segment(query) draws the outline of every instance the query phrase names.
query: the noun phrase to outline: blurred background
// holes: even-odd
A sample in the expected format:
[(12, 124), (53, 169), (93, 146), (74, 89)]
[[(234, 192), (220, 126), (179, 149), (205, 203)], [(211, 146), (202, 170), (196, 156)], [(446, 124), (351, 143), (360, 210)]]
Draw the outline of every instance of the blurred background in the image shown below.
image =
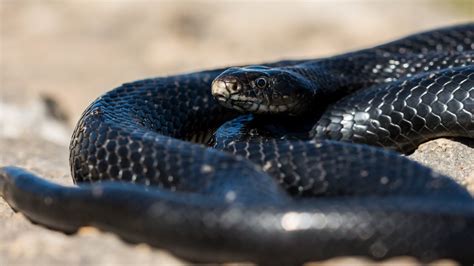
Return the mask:
[[(148, 77), (240, 64), (246, 64), (292, 58), (317, 58), (375, 45), (420, 31), (474, 20), (474, 3), (470, 0), (397, 0), (383, 0), (271, 1), (207, 1), (57, 0), (0, 0), (0, 29), (0, 166), (10, 164), (22, 166), (70, 185), (67, 147), (73, 127), (86, 106), (101, 94), (125, 82)], [(0, 266), (2, 262), (71, 263), (128, 263), (127, 257), (133, 258), (130, 263), (153, 263), (164, 260), (153, 252), (137, 252), (110, 236), (103, 241), (87, 234), (78, 236), (72, 243), (63, 236), (39, 229), (13, 214), (4, 202), (0, 200), (0, 227), (8, 229), (0, 231)], [(84, 237), (98, 249), (75, 253), (65, 252), (62, 260), (53, 255), (69, 249), (80, 249)], [(116, 260), (100, 260), (109, 252), (122, 255)], [(51, 251), (51, 241), (58, 243)]]

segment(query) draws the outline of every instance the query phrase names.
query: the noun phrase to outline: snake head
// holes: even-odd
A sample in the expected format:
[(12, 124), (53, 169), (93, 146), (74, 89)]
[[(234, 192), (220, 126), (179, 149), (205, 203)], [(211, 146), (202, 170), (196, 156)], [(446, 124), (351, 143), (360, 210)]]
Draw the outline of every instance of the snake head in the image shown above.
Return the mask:
[(308, 110), (308, 106), (314, 97), (312, 86), (304, 77), (297, 73), (281, 68), (273, 68), (262, 66), (249, 66), (247, 67), (233, 67), (226, 70), (213, 80), (212, 87), (212, 94), (219, 103), (223, 106), (246, 113), (265, 114), (283, 114), (296, 115)]

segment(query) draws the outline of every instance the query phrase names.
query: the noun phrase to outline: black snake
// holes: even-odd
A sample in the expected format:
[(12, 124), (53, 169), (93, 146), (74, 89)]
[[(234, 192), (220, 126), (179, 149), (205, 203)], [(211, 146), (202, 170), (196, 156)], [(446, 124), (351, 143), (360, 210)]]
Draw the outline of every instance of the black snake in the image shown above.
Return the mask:
[[(170, 251), (190, 261), (252, 261), (262, 263), (300, 263), (339, 256), (357, 255), (380, 259), (403, 255), (413, 256), (423, 261), (448, 257), (463, 262), (474, 262), (474, 200), (465, 189), (452, 180), (391, 151), (347, 142), (358, 142), (408, 152), (429, 139), (444, 136), (474, 137), (474, 24), (466, 24), (417, 34), (373, 48), (322, 59), (286, 61), (254, 66), (215, 70), (142, 80), (124, 84), (100, 97), (85, 110), (73, 134), (70, 146), (70, 162), (73, 179), (80, 186), (66, 187), (48, 182), (22, 169), (9, 166), (0, 169), (0, 194), (11, 206), (36, 222), (66, 232), (73, 232), (82, 226), (90, 225), (115, 233), (129, 242), (144, 242)], [(241, 111), (255, 114), (242, 116)], [(209, 143), (213, 148), (199, 143)]]

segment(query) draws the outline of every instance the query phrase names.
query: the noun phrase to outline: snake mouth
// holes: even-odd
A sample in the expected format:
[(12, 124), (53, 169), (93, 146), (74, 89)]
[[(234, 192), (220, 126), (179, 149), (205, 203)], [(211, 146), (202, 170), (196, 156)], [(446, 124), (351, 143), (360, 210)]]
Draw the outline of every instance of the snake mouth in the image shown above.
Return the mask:
[(222, 106), (239, 111), (244, 113), (267, 114), (273, 114), (282, 113), (286, 112), (294, 106), (291, 104), (266, 104), (258, 99), (239, 95), (231, 95), (230, 97), (226, 97), (222, 98), (221, 96), (216, 96), (216, 98)]
[(231, 77), (227, 77), (224, 79), (217, 79), (212, 82), (211, 89), (212, 94), (215, 98), (220, 99), (227, 99), (234, 95), (238, 94), (241, 90), (242, 86), (239, 81), (235, 78)]
[(245, 111), (245, 109), (240, 107), (240, 105), (235, 103), (240, 100), (238, 100), (242, 86), (239, 81), (235, 78), (231, 77), (226, 77), (221, 79), (219, 78), (215, 79), (212, 83), (211, 88), (211, 92), (214, 98), (223, 106), (231, 109), (235, 109), (239, 111)]

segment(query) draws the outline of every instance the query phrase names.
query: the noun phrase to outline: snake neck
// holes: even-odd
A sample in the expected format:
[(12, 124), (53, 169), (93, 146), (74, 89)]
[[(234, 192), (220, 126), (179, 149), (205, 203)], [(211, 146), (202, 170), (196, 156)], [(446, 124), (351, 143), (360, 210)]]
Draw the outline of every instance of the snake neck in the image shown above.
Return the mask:
[(375, 85), (386, 84), (410, 78), (416, 75), (421, 75), (441, 69), (472, 64), (474, 56), (474, 52), (470, 51), (448, 51), (436, 52), (430, 51), (424, 54), (402, 54), (394, 52), (388, 52), (382, 49), (370, 49), (317, 60), (309, 61), (294, 65), (282, 68), (282, 69), (292, 72), (306, 80), (308, 90), (312, 91), (313, 98), (312, 101), (318, 104), (331, 103), (355, 92), (359, 90), (368, 88)]

